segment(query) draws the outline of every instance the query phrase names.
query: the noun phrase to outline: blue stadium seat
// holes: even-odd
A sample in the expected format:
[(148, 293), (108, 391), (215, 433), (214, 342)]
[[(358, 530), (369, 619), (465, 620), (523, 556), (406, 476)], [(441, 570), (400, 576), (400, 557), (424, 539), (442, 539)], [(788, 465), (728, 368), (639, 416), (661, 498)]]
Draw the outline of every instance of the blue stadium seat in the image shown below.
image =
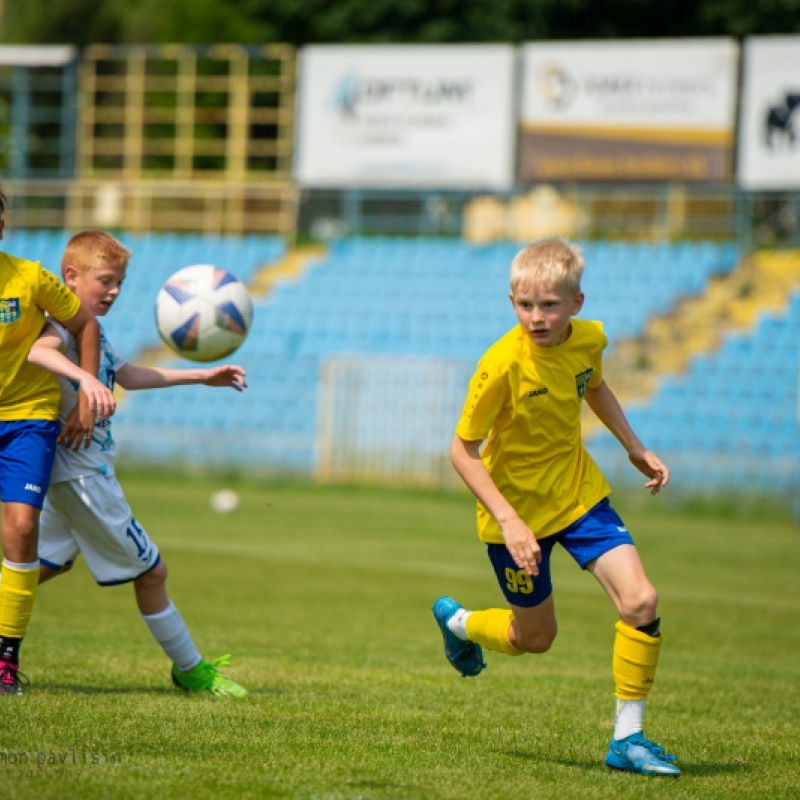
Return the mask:
[[(693, 472), (689, 485), (697, 488), (754, 489), (771, 492), (797, 491), (800, 466), (799, 382), (800, 376), (800, 295), (793, 295), (784, 314), (769, 314), (760, 318), (750, 334), (738, 333), (727, 336), (718, 352), (695, 356), (684, 376), (665, 379), (651, 402), (630, 411), (628, 415), (641, 438), (657, 451), (661, 446), (665, 457), (685, 452), (698, 453), (698, 462), (710, 468)], [(608, 432), (601, 431), (592, 437), (589, 444), (601, 464), (612, 464), (615, 442)], [(683, 442), (669, 431), (679, 432)]]
[[(177, 454), (193, 431), (200, 442), (192, 452), (218, 452), (232, 436), (240, 443), (237, 456), (243, 462), (289, 469), (311, 469), (314, 463), (319, 369), (324, 357), (334, 354), (391, 354), (457, 358), (472, 366), (488, 345), (517, 323), (507, 299), (509, 264), (521, 245), (501, 242), (476, 248), (458, 240), (341, 239), (299, 280), (276, 285), (267, 298), (256, 298), (256, 325), (235, 359), (248, 369), (250, 389), (240, 396), (201, 387), (130, 394), (118, 415), (121, 429), (131, 442), (142, 421), (163, 419), (169, 439), (142, 443), (145, 450)], [(666, 454), (697, 450), (699, 461), (684, 472), (701, 482), (716, 480), (739, 458), (789, 458), (800, 451), (795, 415), (798, 401), (797, 365), (800, 360), (800, 292), (784, 314), (765, 317), (750, 335), (727, 336), (719, 352), (694, 359), (685, 375), (665, 381), (652, 403), (628, 411), (643, 440)], [(703, 291), (713, 275), (728, 274), (740, 259), (737, 247), (727, 244), (681, 242), (673, 244), (598, 242), (585, 245), (587, 265), (583, 283), (588, 298), (581, 317), (603, 320), (611, 347), (623, 337), (640, 334), (650, 315), (668, 312), (679, 299)], [(243, 237), (235, 242), (209, 237), (155, 236), (123, 239), (136, 253), (124, 294), (129, 305), (114, 312), (107, 322), (124, 317), (127, 324), (108, 333), (126, 355), (156, 341), (151, 309), (157, 289), (170, 272), (194, 260), (212, 261), (245, 277), (282, 254), (282, 243), (269, 237)], [(600, 432), (589, 443), (602, 454), (620, 451), (616, 439)], [(52, 242), (33, 240), (40, 253), (52, 253)], [(226, 432), (215, 446), (213, 430)], [(721, 467), (714, 459), (728, 453)]]

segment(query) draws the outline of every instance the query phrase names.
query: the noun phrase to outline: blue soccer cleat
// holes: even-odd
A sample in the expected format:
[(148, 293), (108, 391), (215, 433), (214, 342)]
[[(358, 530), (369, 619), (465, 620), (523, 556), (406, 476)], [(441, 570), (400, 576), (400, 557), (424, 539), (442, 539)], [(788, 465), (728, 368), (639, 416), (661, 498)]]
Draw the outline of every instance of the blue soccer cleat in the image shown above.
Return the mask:
[(661, 746), (645, 738), (640, 731), (620, 740), (612, 739), (607, 752), (605, 764), (612, 769), (626, 771), (648, 775), (678, 777), (682, 774), (680, 770), (675, 764), (676, 756), (666, 753)]
[(486, 666), (480, 645), (460, 639), (448, 628), (447, 623), (462, 606), (451, 597), (444, 596), (437, 599), (432, 607), (432, 611), (443, 637), (445, 654), (448, 661), (463, 677), (471, 677), (479, 675)]

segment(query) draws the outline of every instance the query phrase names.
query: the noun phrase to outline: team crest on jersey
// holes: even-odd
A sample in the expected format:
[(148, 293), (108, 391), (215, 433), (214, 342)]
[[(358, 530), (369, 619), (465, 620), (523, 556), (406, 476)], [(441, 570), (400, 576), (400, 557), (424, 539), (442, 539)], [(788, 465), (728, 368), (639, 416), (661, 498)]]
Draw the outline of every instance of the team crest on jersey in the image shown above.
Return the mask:
[(20, 313), (20, 303), (19, 298), (0, 298), (0, 324), (10, 324), (15, 322), (19, 319)]
[(577, 395), (582, 398), (585, 394), (587, 388), (594, 368), (589, 368), (575, 375)]

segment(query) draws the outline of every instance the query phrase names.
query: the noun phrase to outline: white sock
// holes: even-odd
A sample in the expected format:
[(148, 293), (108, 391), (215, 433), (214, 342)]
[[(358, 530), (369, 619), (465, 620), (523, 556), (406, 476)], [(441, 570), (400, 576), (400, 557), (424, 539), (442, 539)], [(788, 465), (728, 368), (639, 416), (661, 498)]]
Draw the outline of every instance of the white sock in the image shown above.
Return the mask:
[(471, 612), (464, 609), (460, 609), (453, 614), (453, 615), (447, 623), (449, 630), (459, 638), (466, 641), (469, 639), (466, 629), (466, 621)]
[(169, 605), (164, 611), (151, 615), (141, 615), (144, 621), (154, 638), (179, 670), (185, 672), (191, 669), (200, 662), (202, 658), (194, 643), (186, 625), (180, 613), (171, 601)]
[(36, 561), (28, 563), (17, 563), (4, 558), (3, 563), (8, 567), (17, 571), (28, 571), (37, 569), (40, 567), (40, 563), (38, 559)]
[(646, 700), (632, 700), (624, 701), (616, 698), (616, 717), (614, 735), (614, 739), (619, 740), (643, 730), (643, 718)]

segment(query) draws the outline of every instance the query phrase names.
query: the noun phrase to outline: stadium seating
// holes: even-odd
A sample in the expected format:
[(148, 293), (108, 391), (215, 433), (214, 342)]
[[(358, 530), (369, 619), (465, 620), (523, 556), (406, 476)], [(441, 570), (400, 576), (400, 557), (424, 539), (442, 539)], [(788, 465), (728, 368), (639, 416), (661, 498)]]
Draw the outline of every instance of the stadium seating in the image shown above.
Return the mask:
[[(319, 355), (335, 352), (374, 352), (439, 355), (475, 360), (483, 350), (515, 322), (507, 296), (509, 263), (519, 248), (514, 243), (472, 247), (457, 241), (434, 240), (349, 239), (336, 244), (328, 258), (313, 268), (302, 283), (282, 285), (265, 303), (271, 339), (270, 346)], [(640, 334), (648, 317), (668, 310), (679, 297), (700, 293), (712, 275), (729, 273), (739, 258), (734, 246), (709, 244), (669, 246), (615, 243), (586, 245), (587, 268), (584, 283), (587, 299), (582, 317), (603, 319), (612, 345), (616, 338)]]
[[(176, 442), (172, 457), (194, 457), (199, 440), (207, 456), (282, 469), (314, 470), (319, 369), (326, 356), (357, 354), (444, 357), (463, 361), (469, 370), (486, 347), (516, 323), (507, 297), (509, 264), (520, 246), (504, 242), (478, 247), (456, 240), (430, 239), (350, 238), (335, 242), (327, 256), (313, 263), (301, 280), (286, 281), (256, 301), (254, 330), (235, 358), (247, 368), (250, 389), (240, 397), (192, 386), (172, 391), (187, 415), (165, 411), (163, 440)], [(588, 267), (583, 280), (588, 299), (582, 317), (603, 319), (611, 343), (641, 332), (649, 315), (667, 311), (679, 298), (701, 292), (711, 276), (730, 272), (740, 258), (735, 246), (706, 243), (666, 245), (600, 242), (585, 245)], [(142, 455), (149, 445), (134, 434), (137, 415), (158, 414), (161, 393), (142, 393), (128, 399), (119, 414), (126, 450)], [(184, 436), (180, 431), (197, 430), (198, 437)], [(219, 446), (210, 447), (208, 439), (218, 440)]]
[[(127, 456), (312, 472), (316, 462), (320, 370), (326, 357), (350, 354), (443, 357), (464, 363), (466, 376), (484, 349), (516, 322), (507, 297), (508, 265), (519, 247), (511, 243), (474, 247), (455, 240), (352, 239), (339, 241), (298, 280), (286, 280), (265, 297), (255, 297), (255, 320), (251, 335), (234, 358), (248, 369), (249, 390), (241, 395), (202, 387), (180, 387), (164, 392), (128, 393), (117, 415), (114, 432)], [(729, 334), (718, 352), (695, 356), (684, 376), (665, 378), (652, 401), (627, 411), (642, 439), (676, 466), (675, 481), (690, 486), (751, 486), (770, 491), (786, 491), (797, 485), (800, 432), (797, 421), (800, 350), (800, 294), (794, 296), (784, 313), (763, 315), (750, 333)], [(649, 316), (668, 312), (679, 299), (701, 293), (712, 276), (728, 274), (740, 258), (735, 246), (706, 243), (663, 245), (601, 241), (584, 246), (588, 264), (583, 283), (587, 298), (582, 317), (603, 319), (611, 344), (642, 332)], [(122, 237), (136, 255), (117, 308), (104, 323), (115, 346), (128, 356), (157, 343), (152, 313), (154, 295), (167, 275), (188, 263), (213, 262), (249, 280), (259, 265), (276, 261), (283, 254), (283, 243), (272, 237), (221, 238), (162, 235)], [(67, 234), (14, 232), (11, 249), (57, 269)], [(602, 429), (590, 438), (589, 449), (615, 482), (637, 479), (614, 438)], [(165, 364), (187, 366), (173, 359)]]
[[(686, 375), (665, 379), (655, 397), (645, 405), (627, 409), (627, 415), (641, 439), (675, 466), (676, 484), (716, 489), (753, 487), (763, 492), (789, 493), (800, 485), (800, 428), (798, 424), (800, 368), (800, 292), (791, 296), (785, 313), (762, 315), (751, 334), (730, 334), (716, 353), (694, 356)], [(589, 439), (589, 448), (602, 467), (626, 481), (635, 476), (623, 462), (621, 449), (609, 432), (602, 430)]]

